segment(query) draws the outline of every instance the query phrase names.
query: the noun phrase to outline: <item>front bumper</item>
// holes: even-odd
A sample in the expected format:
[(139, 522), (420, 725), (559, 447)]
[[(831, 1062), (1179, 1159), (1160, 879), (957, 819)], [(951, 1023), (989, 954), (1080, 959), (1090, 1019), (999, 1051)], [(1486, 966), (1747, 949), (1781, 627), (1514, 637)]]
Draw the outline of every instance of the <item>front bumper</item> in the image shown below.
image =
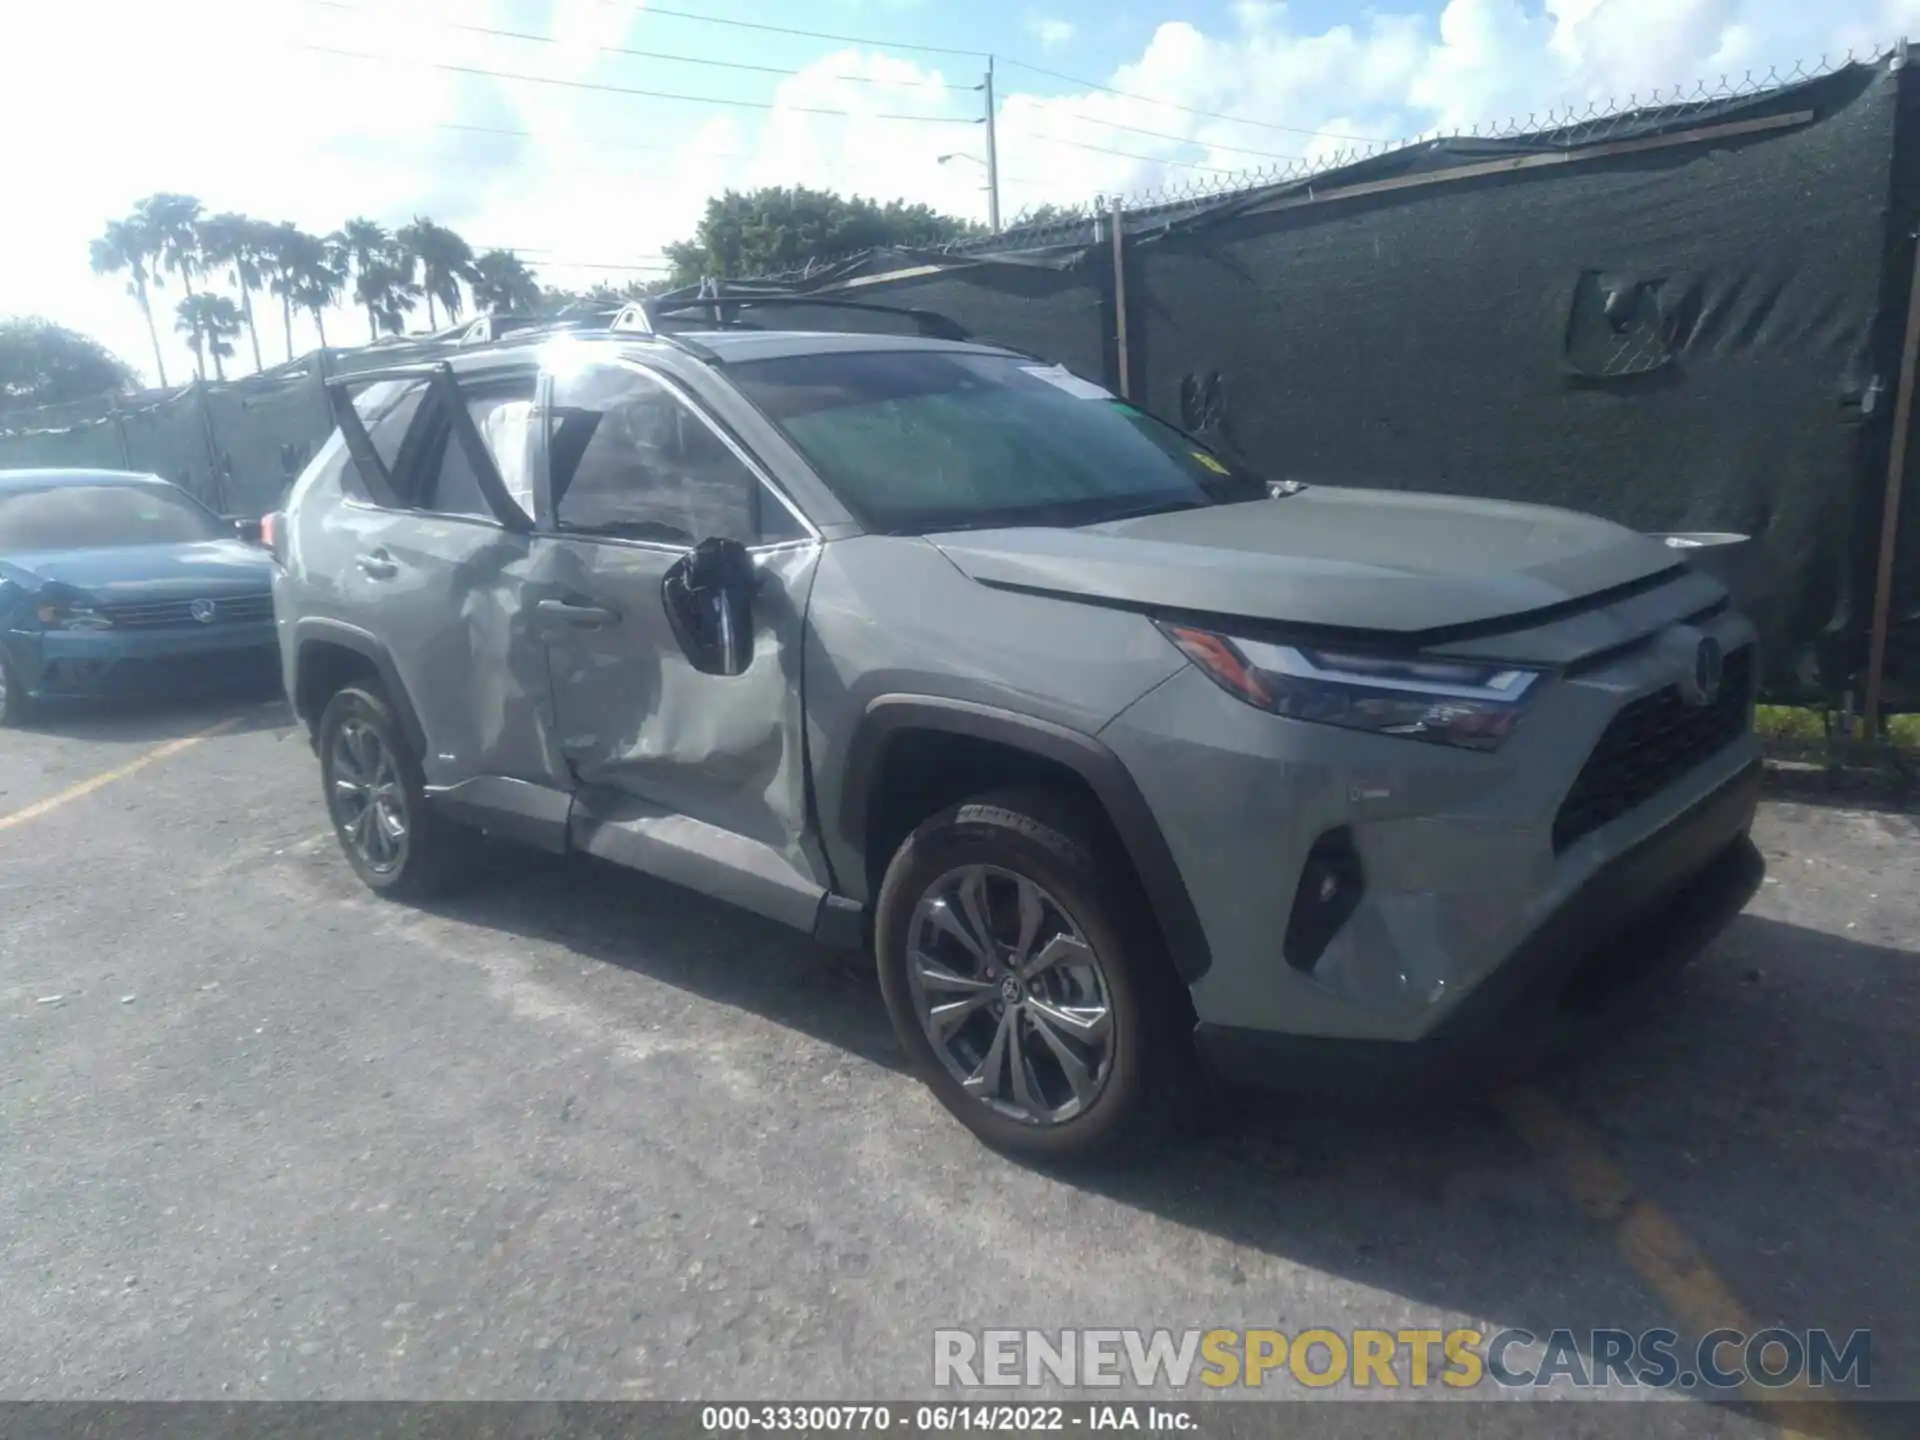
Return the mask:
[(28, 695), (37, 700), (183, 694), (234, 686), (265, 685), (278, 675), (277, 633), (271, 620), (254, 623), (163, 630), (18, 633), (4, 637), (9, 655)]
[[(1518, 731), (1499, 752), (1484, 754), (1272, 716), (1229, 695), (1193, 666), (1169, 679), (1103, 727), (1100, 736), (1133, 777), (1162, 832), (1205, 935), (1206, 953), (1186, 969), (1195, 1020), (1203, 1024), (1325, 1040), (1407, 1045), (1436, 1038), (1454, 1015), (1614, 864), (1735, 783), (1760, 756), (1750, 729), (1751, 688), (1725, 723), (1724, 739), (1657, 730), (1625, 753), (1653, 760), (1646, 772), (1598, 764), (1599, 795), (1626, 801), (1615, 814), (1602, 804), (1582, 828), (1561, 829), (1561, 815), (1615, 721), (1645, 700), (1671, 693), (1693, 658), (1654, 635), (1557, 674), (1531, 703)], [(1302, 903), (1343, 853), (1361, 881), (1354, 906), (1315, 952), (1313, 910)], [(1735, 613), (1723, 612), (1697, 622), (1731, 656), (1754, 645), (1753, 628)], [(1609, 610), (1567, 621), (1631, 633)], [(1295, 920), (1309, 924), (1308, 943), (1296, 945)]]
[(1759, 797), (1762, 770), (1756, 761), (1631, 849), (1601, 867), (1429, 1034), (1411, 1042), (1326, 1038), (1204, 1023), (1194, 1032), (1202, 1060), (1221, 1081), (1313, 1093), (1352, 1094), (1392, 1089), (1405, 1082), (1482, 1081), (1524, 1068), (1614, 1017), (1661, 974), (1677, 969), (1711, 942), (1749, 902), (1763, 881), (1765, 863), (1747, 835)]

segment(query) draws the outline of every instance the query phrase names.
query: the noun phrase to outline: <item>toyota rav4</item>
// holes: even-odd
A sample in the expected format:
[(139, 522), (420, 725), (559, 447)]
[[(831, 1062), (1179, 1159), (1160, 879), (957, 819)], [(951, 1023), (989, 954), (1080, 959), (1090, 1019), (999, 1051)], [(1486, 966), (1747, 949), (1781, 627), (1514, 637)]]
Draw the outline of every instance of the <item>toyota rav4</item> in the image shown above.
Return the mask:
[(1756, 888), (1755, 634), (1719, 584), (1656, 540), (1583, 515), (1518, 504), (1274, 482), (1058, 366), (953, 337), (756, 330), (735, 325), (683, 333), (529, 337), (332, 385), (337, 431), (268, 526), (285, 686), (314, 738), (328, 810), (349, 863), (376, 892), (415, 898), (458, 878), (479, 833), (625, 865), (745, 907), (832, 944), (871, 948), (898, 1040), (943, 1104), (987, 1142), (1034, 1159), (1102, 1155), (1156, 1133), (1190, 1078), (1346, 1089), (1524, 1053), (1703, 945)]

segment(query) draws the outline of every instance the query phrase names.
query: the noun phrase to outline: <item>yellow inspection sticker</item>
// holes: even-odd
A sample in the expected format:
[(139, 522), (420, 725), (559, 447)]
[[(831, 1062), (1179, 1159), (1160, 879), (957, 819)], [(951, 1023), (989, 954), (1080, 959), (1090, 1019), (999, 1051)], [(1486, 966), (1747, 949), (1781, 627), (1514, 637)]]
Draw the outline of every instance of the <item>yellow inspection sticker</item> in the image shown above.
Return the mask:
[(1212, 456), (1200, 451), (1192, 451), (1193, 458), (1205, 467), (1216, 474), (1230, 478), (1231, 474), (1229, 469)]

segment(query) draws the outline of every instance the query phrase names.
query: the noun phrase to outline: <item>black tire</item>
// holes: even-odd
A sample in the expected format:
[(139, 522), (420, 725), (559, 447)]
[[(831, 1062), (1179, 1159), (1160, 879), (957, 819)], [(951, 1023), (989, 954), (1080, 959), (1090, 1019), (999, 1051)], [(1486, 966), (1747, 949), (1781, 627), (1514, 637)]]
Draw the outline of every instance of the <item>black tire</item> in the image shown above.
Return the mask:
[[(902, 844), (886, 871), (877, 903), (875, 945), (880, 983), (896, 1035), (916, 1071), (946, 1108), (987, 1145), (1023, 1160), (1055, 1164), (1111, 1162), (1141, 1155), (1161, 1139), (1190, 1091), (1191, 1012), (1126, 863), (1070, 797), (1044, 789), (993, 793), (956, 805), (925, 821)], [(1072, 1117), (1046, 1124), (1010, 1117), (970, 1093), (947, 1067), (923, 1026), (908, 969), (915, 912), (932, 887), (959, 868), (980, 865), (1033, 881), (1079, 929), (1103, 973), (1111, 1022), (1111, 1054), (1105, 1080), (1094, 1099)]]
[[(341, 689), (329, 701), (318, 728), (318, 747), (324, 796), (335, 834), (350, 865), (370, 890), (396, 900), (420, 900), (448, 891), (469, 875), (477, 835), (427, 805), (420, 761), (392, 707), (375, 682), (368, 681)], [(383, 787), (389, 812), (397, 800), (405, 832), (385, 859), (356, 837), (342, 813), (352, 805), (340, 797), (342, 735), (352, 727), (355, 736), (370, 732), (391, 761), (394, 783)], [(369, 825), (378, 823), (378, 815), (369, 817)]]
[(24, 686), (14, 668), (4, 653), (0, 650), (0, 726), (15, 726), (24, 723), (30, 718), (32, 706)]

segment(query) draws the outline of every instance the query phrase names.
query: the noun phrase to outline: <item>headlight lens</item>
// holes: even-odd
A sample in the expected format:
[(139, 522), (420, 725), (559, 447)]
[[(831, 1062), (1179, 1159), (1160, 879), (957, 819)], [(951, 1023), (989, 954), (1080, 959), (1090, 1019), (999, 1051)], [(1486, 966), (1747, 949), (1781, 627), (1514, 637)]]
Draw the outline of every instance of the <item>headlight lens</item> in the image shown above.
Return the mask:
[(1188, 626), (1160, 623), (1162, 632), (1220, 686), (1248, 703), (1289, 718), (1482, 751), (1498, 750), (1516, 726), (1540, 672), (1491, 663), (1409, 660), (1273, 644)]
[(37, 616), (43, 626), (49, 629), (80, 630), (102, 630), (111, 628), (112, 621), (92, 607), (68, 602), (41, 603), (36, 610)]

